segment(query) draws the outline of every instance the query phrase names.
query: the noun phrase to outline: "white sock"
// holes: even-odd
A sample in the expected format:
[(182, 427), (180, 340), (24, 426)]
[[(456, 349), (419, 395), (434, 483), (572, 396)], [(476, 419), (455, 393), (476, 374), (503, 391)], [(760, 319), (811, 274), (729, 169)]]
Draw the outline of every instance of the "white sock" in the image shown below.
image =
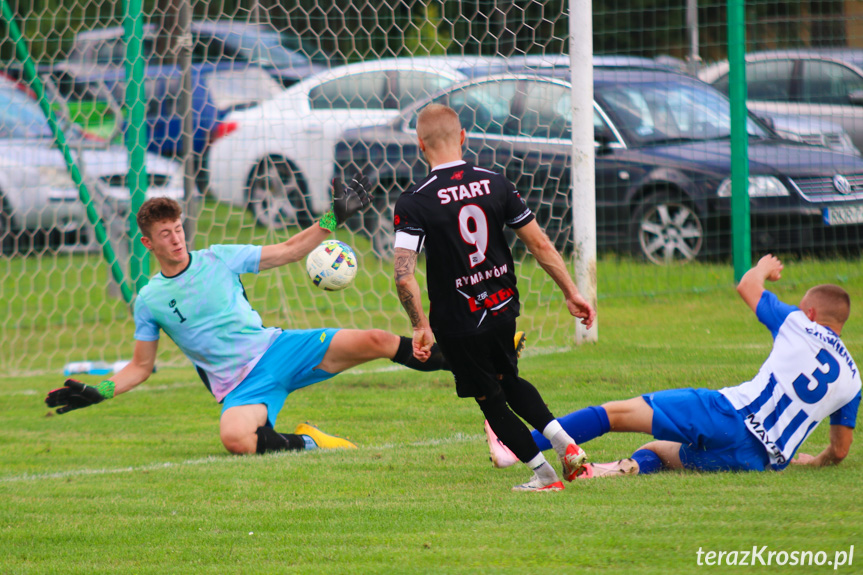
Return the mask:
[(560, 423), (554, 418), (542, 431), (543, 436), (549, 440), (558, 456), (563, 457), (566, 453), (566, 449), (568, 445), (575, 442), (562, 427)]
[(548, 463), (543, 454), (540, 453), (528, 462), (525, 463), (545, 485), (557, 482), (559, 478), (554, 470)]

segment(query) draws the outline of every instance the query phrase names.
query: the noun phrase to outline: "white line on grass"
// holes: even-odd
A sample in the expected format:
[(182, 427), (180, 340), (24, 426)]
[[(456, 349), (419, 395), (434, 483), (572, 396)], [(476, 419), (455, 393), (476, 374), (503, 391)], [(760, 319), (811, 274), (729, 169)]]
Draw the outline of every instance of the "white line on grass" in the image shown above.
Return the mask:
[[(41, 480), (64, 479), (72, 477), (91, 476), (144, 472), (183, 467), (213, 464), (231, 464), (243, 461), (250, 461), (246, 458), (226, 454), (222, 456), (210, 456), (178, 462), (164, 462), (145, 465), (116, 468), (88, 469), (78, 469), (51, 473), (14, 475), (0, 478), (0, 483), (32, 482)], [(482, 440), (484, 435), (457, 433), (449, 437), (435, 438), (403, 444), (395, 443), (390, 443), (374, 446), (361, 446), (359, 451), (377, 451), (394, 449), (400, 447), (423, 447), (458, 444)], [(283, 457), (302, 456), (303, 452), (287, 452), (271, 455), (267, 457)]]
[[(146, 385), (132, 389), (130, 392), (151, 391), (161, 391), (180, 388), (193, 387), (200, 385), (199, 381), (195, 380), (193, 381), (159, 385)], [(371, 369), (353, 368), (341, 373), (361, 375), (380, 373), (388, 373), (410, 369), (397, 363), (383, 367), (376, 367)], [(570, 351), (570, 348), (564, 347), (542, 347), (532, 348), (529, 347), (522, 353), (522, 357), (530, 357)], [(7, 395), (13, 396), (20, 395), (26, 396), (39, 395), (47, 393), (45, 390), (24, 389), (7, 392)]]

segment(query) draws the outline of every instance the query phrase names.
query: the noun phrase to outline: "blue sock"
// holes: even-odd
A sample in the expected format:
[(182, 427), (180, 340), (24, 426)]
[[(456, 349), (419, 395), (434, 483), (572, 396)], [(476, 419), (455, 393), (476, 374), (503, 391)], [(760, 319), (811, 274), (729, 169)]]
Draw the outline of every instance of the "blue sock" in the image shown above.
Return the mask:
[[(610, 423), (605, 409), (599, 406), (591, 406), (566, 415), (557, 419), (565, 431), (579, 444), (587, 442), (610, 431)], [(552, 448), (550, 441), (543, 436), (541, 431), (533, 430), (532, 435), (534, 440), (539, 449), (543, 451)]]
[(639, 474), (650, 474), (662, 470), (662, 463), (660, 457), (654, 452), (647, 449), (640, 449), (632, 454), (631, 458), (637, 462), (639, 466)]

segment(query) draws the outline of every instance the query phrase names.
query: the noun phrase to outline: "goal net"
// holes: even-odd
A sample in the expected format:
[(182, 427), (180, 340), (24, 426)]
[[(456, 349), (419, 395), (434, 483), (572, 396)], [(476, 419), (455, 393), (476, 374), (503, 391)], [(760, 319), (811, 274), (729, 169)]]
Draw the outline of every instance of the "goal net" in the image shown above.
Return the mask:
[[(288, 0), (189, 2), (189, 23), (183, 18), (183, 0), (143, 2), (144, 115), (139, 118), (127, 110), (123, 3), (101, 0), (41, 3), (19, 0), (9, 5), (97, 209), (129, 283), (129, 187), (136, 174), (146, 174), (147, 196), (168, 195), (186, 203), (189, 239), (194, 250), (217, 244), (282, 242), (329, 209), (332, 178), (366, 174), (374, 185), (374, 205), (334, 234), (357, 252), (361, 272), (350, 289), (325, 293), (312, 285), (301, 263), (242, 278), (248, 298), (267, 324), (292, 329), (326, 326), (384, 329), (409, 336), (410, 326), (395, 295), (392, 277), (392, 210), (396, 197), (427, 172), (413, 129), (418, 107), (433, 100), (455, 107), (468, 133), (465, 159), (508, 176), (569, 264), (573, 258), (572, 132), (592, 129), (595, 135), (599, 308), (604, 300), (725, 289), (732, 286), (730, 220), (727, 24), (726, 2), (605, 2), (593, 4), (594, 84), (597, 94), (593, 126), (573, 126), (570, 73), (568, 2), (477, 0), (473, 2)], [(788, 48), (787, 57), (750, 64), (750, 140), (753, 255), (769, 250), (819, 261), (812, 274), (824, 281), (859, 278), (860, 225), (863, 221), (863, 135), (850, 128), (863, 100), (863, 62), (821, 61), (800, 48), (863, 47), (863, 11), (857, 2), (753, 2), (747, 10), (749, 52)], [(47, 123), (22, 67), (8, 23), (0, 21), (0, 287), (2, 294), (0, 366), (7, 374), (58, 371), (69, 361), (129, 359), (134, 323)], [(518, 327), (528, 333), (530, 354), (572, 346), (575, 328), (558, 288), (512, 235), (523, 312)], [(133, 121), (146, 131), (146, 160), (130, 167), (123, 137)], [(163, 337), (159, 365), (186, 365), (181, 353)], [(756, 148), (777, 134), (798, 144)], [(785, 104), (801, 100), (811, 106), (807, 113)]]

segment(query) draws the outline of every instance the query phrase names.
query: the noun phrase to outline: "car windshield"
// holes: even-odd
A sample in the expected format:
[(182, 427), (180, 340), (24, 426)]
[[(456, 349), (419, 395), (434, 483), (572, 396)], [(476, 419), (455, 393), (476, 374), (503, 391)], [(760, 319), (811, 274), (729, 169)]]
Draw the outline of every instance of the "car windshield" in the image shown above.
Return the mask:
[(236, 44), (238, 51), (244, 55), (249, 61), (278, 68), (298, 66), (309, 66), (309, 59), (297, 52), (287, 49), (283, 44), (282, 37), (278, 32), (258, 31), (250, 31), (239, 34), (231, 33), (226, 40)]
[(49, 125), (40, 107), (25, 94), (15, 89), (0, 89), (0, 138), (17, 139), (51, 137), (52, 135)]
[[(728, 138), (731, 132), (730, 107), (728, 100), (715, 90), (691, 84), (664, 81), (639, 83), (604, 85), (597, 88), (597, 99), (624, 134), (627, 139), (642, 145), (658, 144), (671, 142), (708, 140)], [(770, 135), (750, 118), (747, 122), (747, 131), (752, 137), (766, 138)]]

